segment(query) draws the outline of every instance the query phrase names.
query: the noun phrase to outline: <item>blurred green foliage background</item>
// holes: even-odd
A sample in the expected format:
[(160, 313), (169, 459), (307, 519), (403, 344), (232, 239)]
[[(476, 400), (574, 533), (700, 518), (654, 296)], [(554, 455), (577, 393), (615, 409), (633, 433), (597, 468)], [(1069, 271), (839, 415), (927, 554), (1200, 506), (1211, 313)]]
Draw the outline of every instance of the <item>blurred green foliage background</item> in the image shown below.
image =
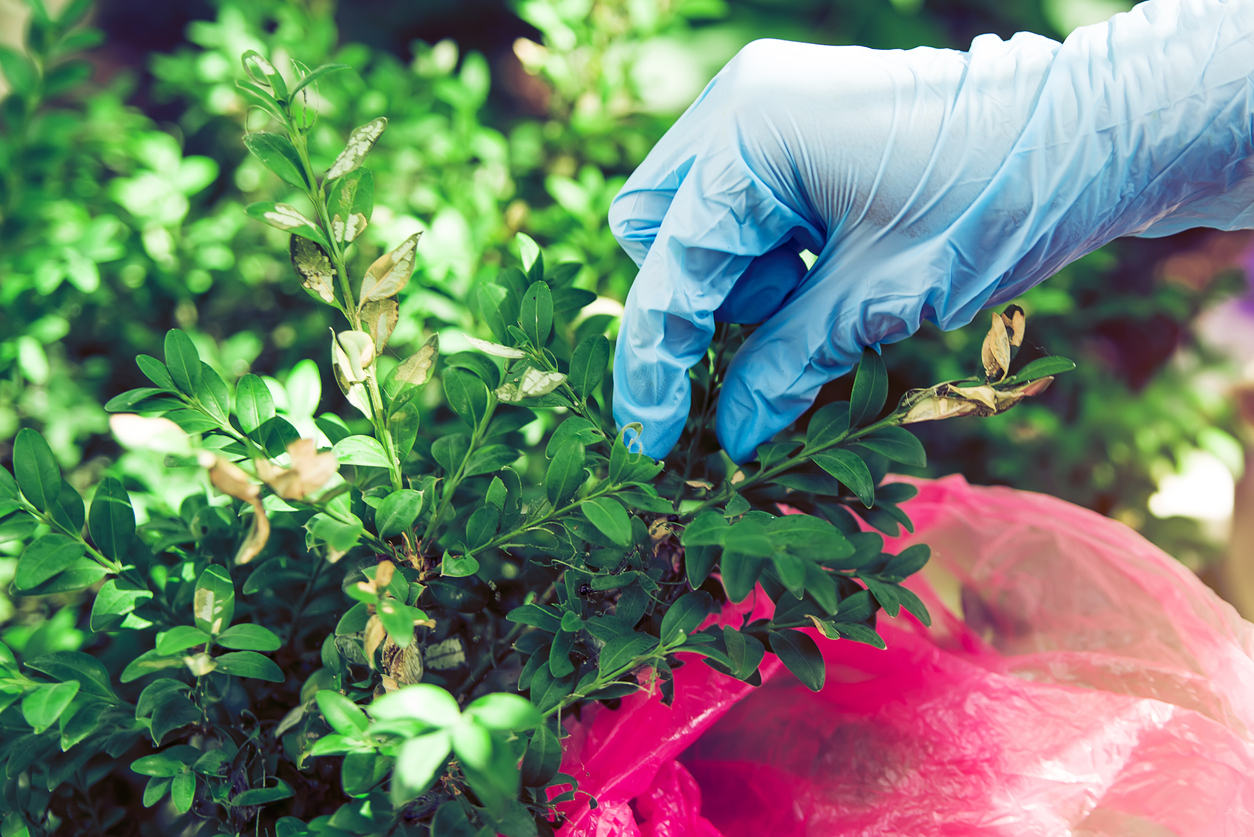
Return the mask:
[[(1054, 37), (1128, 7), (1113, 0), (468, 0), (457, 2), (270, 0), (44, 2), (63, 25), (34, 25), (22, 0), (0, 5), (0, 298), (0, 460), (7, 466), (13, 436), (23, 425), (40, 429), (80, 492), (110, 469), (147, 503), (176, 509), (192, 478), (115, 445), (100, 404), (121, 391), (146, 384), (133, 362), (137, 353), (160, 354), (161, 337), (175, 325), (194, 334), (200, 352), (222, 375), (262, 374), (297, 427), (317, 406), (317, 387), (289, 377), (300, 358), (324, 356), (329, 317), (291, 281), (285, 235), (248, 220), (242, 208), (253, 201), (289, 199), (239, 142), (250, 116), (235, 89), (240, 52), (255, 48), (275, 60), (352, 65), (319, 85), (320, 128), (310, 140), (316, 166), (330, 162), (348, 129), (384, 114), (391, 124), (372, 156), (377, 208), (364, 248), (373, 252), (420, 229), (419, 269), (405, 293), (391, 351), (406, 356), (438, 329), (445, 352), (461, 349), (475, 284), (492, 279), (516, 230), (530, 233), (555, 257), (587, 264), (576, 283), (603, 296), (597, 310), (613, 315), (635, 274), (604, 222), (609, 202), (627, 176), (711, 76), (744, 44), (760, 36), (889, 48), (966, 47), (977, 34), (1031, 30)], [(1146, 507), (1158, 481), (1189, 449), (1206, 448), (1239, 472), (1242, 451), (1225, 386), (1236, 377), (1231, 363), (1200, 346), (1190, 325), (1199, 311), (1245, 288), (1238, 262), (1244, 239), (1194, 232), (1162, 241), (1120, 241), (1076, 263), (1024, 297), (1029, 341), (1080, 364), (1045, 396), (1004, 416), (919, 425), (934, 475), (961, 471), (971, 480), (1048, 492), (1121, 518), (1196, 567), (1216, 555), (1220, 545), (1191, 520), (1154, 518)], [(983, 319), (956, 333), (929, 329), (884, 351), (896, 392), (969, 373), (987, 324)], [(76, 645), (72, 607), (50, 621), (6, 609), (4, 639), (28, 655)], [(0, 582), (7, 584), (13, 561), (0, 543)], [(820, 401), (836, 400), (848, 382), (835, 382)], [(327, 380), (322, 397), (340, 398)]]

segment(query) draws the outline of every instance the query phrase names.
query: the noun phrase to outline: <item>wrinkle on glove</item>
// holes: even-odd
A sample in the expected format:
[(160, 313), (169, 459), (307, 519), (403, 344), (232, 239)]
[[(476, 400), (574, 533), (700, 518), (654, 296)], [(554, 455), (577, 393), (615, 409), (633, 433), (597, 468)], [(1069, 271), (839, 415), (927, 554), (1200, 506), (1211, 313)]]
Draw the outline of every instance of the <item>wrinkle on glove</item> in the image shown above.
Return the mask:
[[(645, 451), (658, 458), (673, 448), (687, 418), (690, 394), (687, 372), (706, 352), (716, 319), (763, 323), (734, 359), (719, 404), (717, 428), (722, 445), (740, 463), (808, 408), (822, 385), (850, 370), (864, 348), (904, 339), (929, 320), (948, 330), (966, 324), (984, 307), (1011, 300), (1069, 263), (1121, 235), (1161, 236), (1196, 227), (1254, 228), (1254, 117), (1254, 4), (1232, 0), (1150, 0), (1104, 24), (1077, 29), (1062, 43), (1023, 32), (1005, 42), (992, 35), (977, 37), (968, 52), (925, 48), (887, 51), (763, 40), (749, 44), (716, 76), (630, 178), (610, 208), (611, 228), (641, 269), (627, 301), (615, 359), (615, 416), (620, 425), (640, 420)], [(802, 247), (818, 254), (812, 269), (778, 256)], [(761, 271), (749, 270), (761, 256), (772, 263)]]
[[(675, 706), (664, 708), (656, 695), (627, 697), (617, 712), (599, 708), (568, 726), (574, 734), (562, 768), (600, 801), (597, 809), (570, 802), (562, 837), (759, 837), (924, 837), (944, 835), (1125, 837), (1131, 835), (1206, 837), (1254, 834), (1254, 630), (1183, 566), (1123, 525), (1055, 498), (1006, 488), (979, 488), (953, 477), (919, 482), (920, 495), (906, 504), (918, 534), (888, 542), (890, 552), (919, 541), (933, 546), (933, 560), (908, 585), (926, 602), (935, 623), (929, 630), (908, 615), (878, 620), (888, 650), (816, 637), (827, 664), (827, 684), (817, 695), (799, 684), (769, 652), (763, 665), (764, 686), (756, 689), (714, 672), (689, 654), (676, 675)], [(728, 608), (720, 620), (740, 624), (739, 608)], [(766, 613), (765, 596), (759, 596), (755, 617)]]

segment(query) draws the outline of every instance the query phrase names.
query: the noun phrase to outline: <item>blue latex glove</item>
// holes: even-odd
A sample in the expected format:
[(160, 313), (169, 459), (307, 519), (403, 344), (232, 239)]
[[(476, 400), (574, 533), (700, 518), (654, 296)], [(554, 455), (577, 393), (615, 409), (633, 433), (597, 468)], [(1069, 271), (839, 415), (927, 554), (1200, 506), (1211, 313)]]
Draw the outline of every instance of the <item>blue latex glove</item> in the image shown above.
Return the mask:
[[(865, 347), (904, 339), (928, 319), (946, 330), (966, 324), (982, 309), (1012, 299), (1068, 263), (1122, 235), (1161, 236), (1195, 226), (1253, 228), (1254, 1), (1152, 0), (1101, 25), (1077, 29), (1062, 44), (1033, 34), (977, 37), (967, 53), (929, 48), (887, 51), (763, 40), (748, 45), (715, 77), (630, 178), (609, 211), (614, 234), (642, 269), (629, 295), (616, 351), (614, 413), (619, 424), (642, 421), (644, 450), (664, 456), (677, 441), (689, 411), (688, 369), (704, 356), (717, 320), (763, 323), (734, 358), (718, 404), (717, 433), (724, 448), (738, 463), (753, 458), (756, 446), (793, 422), (811, 405), (821, 385), (849, 371)], [(796, 254), (803, 247), (819, 255), (809, 272)]]

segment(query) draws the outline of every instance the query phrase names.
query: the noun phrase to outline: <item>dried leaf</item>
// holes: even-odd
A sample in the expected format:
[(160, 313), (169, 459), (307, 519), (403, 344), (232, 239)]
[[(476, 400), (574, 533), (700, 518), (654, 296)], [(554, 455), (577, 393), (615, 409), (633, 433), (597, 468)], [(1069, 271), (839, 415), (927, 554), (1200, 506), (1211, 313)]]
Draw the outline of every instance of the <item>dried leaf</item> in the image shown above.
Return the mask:
[(362, 282), (360, 297), (362, 306), (371, 301), (385, 299), (396, 295), (407, 284), (414, 269), (416, 246), (421, 233), (415, 233), (393, 250), (377, 259), (368, 269)]
[(286, 447), (292, 463), (291, 468), (282, 468), (267, 460), (258, 459), (254, 462), (259, 477), (265, 482), (283, 499), (302, 499), (323, 486), (338, 471), (338, 461), (333, 452), (318, 453), (314, 440), (302, 438)]
[(196, 677), (200, 677), (208, 674), (216, 669), (216, 664), (210, 655), (204, 652), (201, 652), (193, 656), (185, 656), (183, 660), (189, 671)]
[(992, 317), (992, 326), (983, 343), (981, 355), (986, 377), (990, 380), (1000, 380), (1005, 377), (1010, 364), (1010, 343), (1006, 327), (1001, 315), (994, 313)]
[(395, 299), (385, 299), (366, 303), (362, 308), (361, 315), (362, 325), (374, 340), (374, 348), (376, 357), (382, 353), (399, 319), (399, 307)]
[(302, 279), (302, 286), (329, 304), (335, 305), (334, 283), (335, 271), (327, 254), (319, 244), (298, 236), (292, 236), (290, 244), (290, 254), (293, 267)]
[(357, 168), (371, 149), (387, 126), (387, 118), (379, 117), (355, 129), (352, 133), (345, 148), (337, 158), (325, 176), (325, 180), (331, 180), (340, 177)]
[(423, 653), (418, 644), (412, 643), (404, 648), (400, 647), (389, 637), (384, 644), (381, 654), (382, 669), (386, 676), (396, 681), (398, 686), (411, 685), (421, 681), (424, 673)]
[(367, 660), (373, 670), (374, 667), (375, 652), (387, 638), (387, 634), (382, 622), (377, 615), (372, 614), (364, 631), (363, 642)]
[(473, 347), (486, 354), (497, 357), (511, 359), (524, 358), (526, 353), (520, 350), (492, 342), (479, 339), (466, 334), (467, 339)]
[(391, 561), (385, 560), (377, 565), (374, 581), (374, 586), (377, 591), (381, 591), (386, 589), (394, 576), (395, 566)]
[(1009, 305), (1000, 316), (1006, 328), (1012, 349), (1018, 349), (1022, 344), (1024, 339), (1026, 323), (1026, 316), (1022, 308), (1016, 305)]
[(908, 408), (903, 424), (972, 415), (987, 417), (1006, 411), (1017, 404), (1025, 397), (1037, 395), (1045, 391), (1053, 381), (1053, 377), (1046, 377), (1006, 390), (998, 390), (991, 386), (957, 387), (947, 384), (941, 384), (926, 390), (919, 390), (908, 393), (903, 402)]
[(270, 525), (260, 498), (260, 486), (252, 482), (248, 474), (233, 463), (207, 452), (201, 452), (199, 459), (200, 464), (208, 469), (210, 481), (220, 491), (232, 497), (249, 503), (254, 508), (254, 517), (248, 533), (235, 555), (235, 564), (247, 564), (264, 548), (270, 533)]

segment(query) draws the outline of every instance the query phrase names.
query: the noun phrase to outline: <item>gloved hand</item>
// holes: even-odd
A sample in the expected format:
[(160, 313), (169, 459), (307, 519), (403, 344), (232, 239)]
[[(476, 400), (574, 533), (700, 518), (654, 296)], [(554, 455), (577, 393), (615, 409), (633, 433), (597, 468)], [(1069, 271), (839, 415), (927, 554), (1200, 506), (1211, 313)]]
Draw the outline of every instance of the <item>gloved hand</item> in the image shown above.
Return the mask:
[[(688, 369), (705, 355), (716, 320), (763, 323), (734, 358), (718, 404), (717, 433), (724, 448), (738, 463), (753, 458), (756, 446), (793, 422), (813, 401), (821, 385), (847, 372), (867, 347), (902, 340), (928, 319), (946, 330), (966, 324), (983, 308), (1012, 299), (1071, 261), (1122, 235), (1161, 236), (1194, 226), (1254, 228), (1254, 83), (1254, 2), (1247, 0), (1151, 0), (1107, 23), (1075, 30), (1062, 44), (1037, 35), (980, 36), (966, 53), (926, 48), (892, 52), (763, 40), (749, 44), (715, 77), (630, 178), (609, 211), (613, 233), (642, 268), (628, 298), (616, 351), (614, 410), (619, 425), (640, 420), (645, 452), (664, 456), (677, 440), (689, 411)], [(803, 247), (819, 255), (809, 272), (796, 253)]]

